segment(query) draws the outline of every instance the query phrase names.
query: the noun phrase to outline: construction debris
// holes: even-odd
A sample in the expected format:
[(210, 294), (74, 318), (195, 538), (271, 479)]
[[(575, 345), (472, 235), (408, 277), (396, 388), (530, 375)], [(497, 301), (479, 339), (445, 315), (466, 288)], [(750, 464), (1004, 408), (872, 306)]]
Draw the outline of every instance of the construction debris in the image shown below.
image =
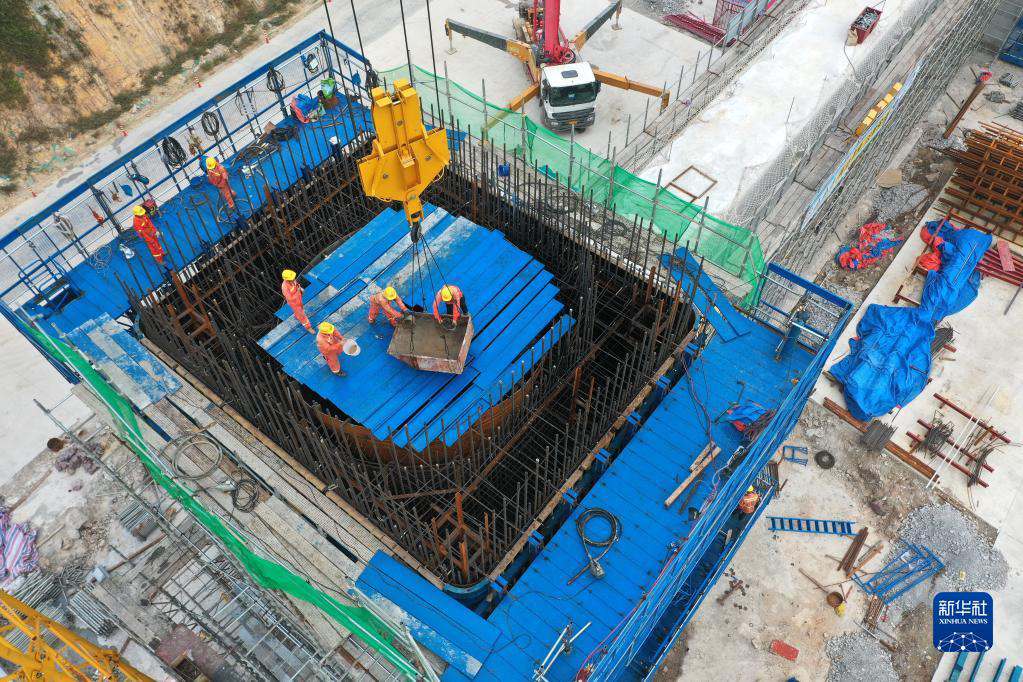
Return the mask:
[(66, 445), (61, 449), (57, 459), (54, 464), (56, 470), (70, 474), (74, 474), (80, 465), (88, 475), (95, 473), (99, 468), (93, 457), (98, 451), (98, 447), (93, 447), (92, 454), (87, 453), (85, 448), (73, 443)]
[(829, 639), (824, 648), (831, 662), (827, 677), (827, 682), (861, 682), (866, 679), (872, 682), (899, 682), (899, 677), (894, 668), (891, 653), (876, 639), (862, 632), (853, 632)]
[(937, 575), (935, 586), (906, 592), (905, 599), (907, 608), (913, 604), (929, 600), (934, 593), (947, 590), (962, 591), (993, 591), (1001, 589), (1006, 583), (1009, 567), (1001, 552), (994, 548), (977, 526), (976, 522), (950, 504), (923, 507), (910, 512), (899, 531), (900, 537), (907, 542), (924, 544), (940, 557), (945, 565), (945, 570)]
[(878, 193), (874, 206), (876, 214), (875, 221), (881, 223), (890, 223), (900, 216), (917, 208), (929, 196), (926, 187), (910, 182), (904, 182), (889, 188), (882, 188)]

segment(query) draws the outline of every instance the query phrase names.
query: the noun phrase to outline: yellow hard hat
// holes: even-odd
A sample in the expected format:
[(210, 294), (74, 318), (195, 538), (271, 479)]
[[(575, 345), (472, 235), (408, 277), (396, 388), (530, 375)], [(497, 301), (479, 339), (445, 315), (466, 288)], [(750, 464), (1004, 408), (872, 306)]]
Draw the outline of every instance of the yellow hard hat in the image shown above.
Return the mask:
[(133, 209), (133, 214), (136, 216), (142, 216), (146, 215), (146, 209), (140, 205), (136, 205)]
[(332, 334), (335, 330), (334, 325), (329, 322), (321, 322), (318, 327), (319, 331), (324, 334)]
[(444, 302), (448, 302), (452, 301), (453, 297), (452, 293), (448, 286), (445, 285), (441, 290), (441, 297)]
[(754, 486), (750, 485), (747, 491), (747, 494), (751, 493), (755, 493), (755, 489)]
[(297, 276), (296, 272), (289, 269), (285, 269), (282, 273), (282, 279), (289, 282), (295, 280)]
[(217, 160), (211, 157), (208, 157), (205, 162), (206, 168), (212, 170), (217, 166)]
[(393, 301), (397, 299), (397, 293), (393, 286), (387, 286), (384, 290), (384, 297), (389, 301)]

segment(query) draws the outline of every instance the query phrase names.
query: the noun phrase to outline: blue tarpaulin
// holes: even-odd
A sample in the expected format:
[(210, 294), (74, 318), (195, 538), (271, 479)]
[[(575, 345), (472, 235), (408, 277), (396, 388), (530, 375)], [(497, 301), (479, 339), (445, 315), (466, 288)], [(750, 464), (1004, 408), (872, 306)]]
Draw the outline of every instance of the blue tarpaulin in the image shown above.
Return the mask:
[(858, 419), (865, 421), (884, 414), (896, 406), (906, 404), (918, 395), (926, 385), (930, 364), (930, 344), (934, 334), (933, 324), (917, 308), (884, 306), (871, 304), (857, 325), (857, 335), (850, 340), (850, 352), (845, 358), (831, 368), (831, 374), (843, 384), (847, 406), (851, 414)]
[(940, 242), (937, 248), (941, 256), (941, 268), (928, 273), (923, 290), (920, 308), (928, 313), (932, 321), (936, 324), (949, 315), (957, 313), (970, 305), (977, 295), (981, 278), (977, 265), (991, 246), (992, 236), (974, 229), (957, 229), (948, 221), (934, 221), (926, 225)]
[(930, 234), (939, 237), (933, 241), (940, 254), (941, 267), (927, 275), (919, 307), (869, 306), (857, 326), (856, 336), (850, 339), (850, 353), (830, 369), (831, 374), (842, 383), (847, 406), (852, 416), (866, 422), (914, 399), (926, 387), (931, 361), (930, 351), (936, 324), (946, 317), (964, 309), (976, 298), (980, 281), (977, 265), (991, 244), (992, 236), (973, 229), (957, 229), (946, 221), (936, 221), (927, 225)]

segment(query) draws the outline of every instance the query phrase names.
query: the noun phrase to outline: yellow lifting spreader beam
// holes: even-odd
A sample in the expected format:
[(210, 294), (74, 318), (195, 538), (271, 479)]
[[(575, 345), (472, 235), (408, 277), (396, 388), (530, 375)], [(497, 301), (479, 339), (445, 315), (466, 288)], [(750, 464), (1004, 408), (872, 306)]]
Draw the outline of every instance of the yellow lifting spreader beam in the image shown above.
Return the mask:
[[(121, 660), (117, 651), (99, 647), (73, 631), (45, 616), (4, 591), (0, 590), (0, 617), (5, 621), (0, 628), (0, 657), (18, 668), (0, 681), (13, 680), (30, 682), (91, 682), (98, 679), (103, 681), (156, 682)], [(7, 637), (19, 629), (30, 640), (25, 652), (11, 644)], [(66, 656), (66, 652), (73, 652), (83, 662), (71, 665)], [(49, 640), (56, 640), (56, 644), (50, 645)]]
[(376, 133), (371, 153), (359, 160), (358, 169), (365, 194), (387, 201), (401, 202), (412, 231), (412, 242), (418, 241), (420, 223), (423, 217), (423, 209), (420, 195), (441, 173), (450, 162), (450, 153), (445, 129), (440, 127), (426, 132), (422, 119), (422, 109), (419, 95), (406, 79), (395, 80), (393, 94), (378, 86), (371, 90), (372, 106), (371, 113)]

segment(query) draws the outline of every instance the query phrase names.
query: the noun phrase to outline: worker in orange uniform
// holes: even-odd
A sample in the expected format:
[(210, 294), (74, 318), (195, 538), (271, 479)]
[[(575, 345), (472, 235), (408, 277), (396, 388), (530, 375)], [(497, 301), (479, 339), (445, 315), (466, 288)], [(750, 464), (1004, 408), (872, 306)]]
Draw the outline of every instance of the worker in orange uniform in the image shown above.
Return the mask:
[(229, 175), (227, 169), (216, 161), (216, 159), (210, 157), (206, 159), (207, 178), (210, 183), (219, 189), (220, 193), (230, 209), (235, 209), (235, 193), (232, 189), (229, 182)]
[(163, 265), (164, 258), (166, 253), (159, 241), (160, 234), (152, 220), (147, 213), (146, 209), (141, 205), (136, 205), (133, 210), (133, 227), (139, 236), (146, 244), (154, 259), (159, 265)]
[(295, 271), (287, 269), (282, 272), (282, 281), (281, 288), (282, 294), (292, 311), (295, 318), (311, 333), (315, 333), (307, 316), (304, 311), (303, 300), (303, 289), (297, 281), (297, 275)]
[(322, 322), (319, 326), (319, 332), (316, 338), (317, 346), (320, 352), (326, 360), (329, 368), (335, 375), (342, 376), (346, 376), (340, 365), (339, 356), (343, 351), (344, 337), (335, 329), (334, 325), (328, 322)]
[(461, 315), (469, 313), (468, 305), (462, 292), (459, 287), (451, 284), (445, 284), (436, 295), (433, 306), (433, 315), (438, 324), (443, 324), (439, 310), (439, 306), (442, 302), (446, 305), (447, 315), (451, 316), (453, 325), (457, 325)]
[[(374, 324), (380, 312), (382, 311), (390, 323), (392, 327), (396, 326), (403, 315), (408, 313), (409, 309), (401, 298), (397, 293), (393, 286), (387, 286), (386, 288), (374, 294), (370, 297), (370, 307), (368, 315), (368, 323)], [(393, 307), (392, 304), (398, 308)]]
[(750, 486), (744, 496), (740, 499), (739, 510), (745, 514), (753, 514), (760, 502), (760, 495), (756, 492), (754, 487)]

